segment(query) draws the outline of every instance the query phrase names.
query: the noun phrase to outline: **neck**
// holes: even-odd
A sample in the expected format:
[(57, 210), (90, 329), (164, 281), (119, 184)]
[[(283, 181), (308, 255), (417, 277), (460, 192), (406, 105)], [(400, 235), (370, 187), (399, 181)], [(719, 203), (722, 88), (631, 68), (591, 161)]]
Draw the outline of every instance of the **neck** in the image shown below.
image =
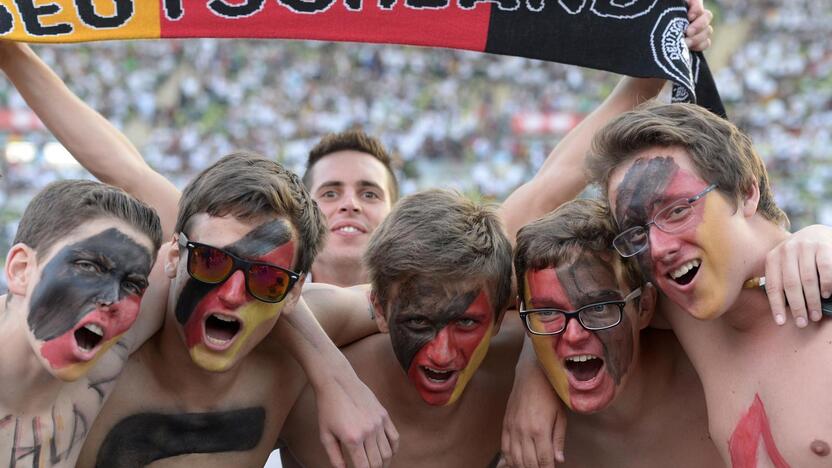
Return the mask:
[(178, 324), (173, 313), (167, 313), (162, 330), (153, 337), (149, 344), (149, 351), (153, 353), (152, 360), (156, 362), (165, 362), (165, 366), (151, 366), (151, 369), (161, 386), (171, 393), (180, 396), (178, 401), (188, 401), (188, 411), (210, 410), (233, 386), (242, 367), (242, 361), (226, 372), (213, 372), (203, 369), (193, 362), (183, 339), (178, 332)]
[[(740, 331), (747, 332), (759, 328), (768, 328), (774, 324), (767, 296), (763, 288), (741, 289), (736, 301), (721, 317), (727, 325)], [(749, 243), (745, 255), (746, 260), (741, 281), (765, 275), (765, 269), (766, 257), (771, 250), (791, 236), (791, 234), (770, 221), (763, 218), (758, 214), (750, 222), (749, 228), (754, 235), (748, 238), (754, 241)]]
[(49, 373), (35, 354), (27, 338), (28, 331), (23, 324), (25, 321), (16, 317), (24, 312), (18, 308), (14, 298), (7, 306), (6, 295), (0, 298), (0, 340), (3, 344), (3, 357), (0, 361), (0, 382), (3, 382), (3, 390), (0, 394), (0, 413), (11, 411), (13, 414), (37, 413), (52, 407), (60, 391), (67, 384)]
[(368, 282), (368, 276), (366, 271), (359, 259), (335, 259), (317, 258), (311, 269), (313, 282), (330, 284), (341, 287), (348, 287), (360, 284), (364, 284)]

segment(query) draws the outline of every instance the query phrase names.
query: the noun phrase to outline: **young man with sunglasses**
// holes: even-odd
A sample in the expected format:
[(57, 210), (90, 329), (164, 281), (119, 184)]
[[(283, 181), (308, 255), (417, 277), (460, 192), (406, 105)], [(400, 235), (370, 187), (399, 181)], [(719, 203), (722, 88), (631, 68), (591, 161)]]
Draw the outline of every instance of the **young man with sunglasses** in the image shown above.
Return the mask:
[[(618, 256), (610, 246), (616, 231), (605, 203), (593, 200), (575, 200), (564, 205), (543, 218), (523, 227), (518, 233), (514, 259), (520, 300), (519, 312), (548, 383), (535, 382), (541, 387), (553, 388), (568, 410), (563, 415), (569, 422), (566, 440), (569, 456), (557, 466), (583, 466), (700, 467), (721, 465), (721, 459), (709, 437), (704, 395), (696, 373), (671, 331), (647, 327), (655, 311), (656, 291), (650, 283), (644, 283), (632, 264)], [(554, 405), (552, 391), (521, 395), (532, 411)], [(540, 461), (530, 446), (528, 455), (515, 464), (526, 466), (553, 466), (554, 455)], [(512, 441), (519, 446), (533, 441), (518, 439)]]
[(0, 298), (0, 340), (3, 349), (0, 364), (0, 456), (11, 466), (74, 466), (92, 424), (114, 387), (114, 381), (122, 371), (129, 354), (140, 346), (155, 331), (153, 316), (139, 316), (139, 303), (145, 291), (162, 234), (158, 216), (152, 209), (118, 189), (91, 181), (69, 180), (50, 184), (34, 197), (22, 216), (13, 245), (7, 255), (5, 270), (9, 293)]
[[(78, 466), (144, 464), (159, 460), (188, 467), (196, 463), (208, 466), (252, 466), (265, 462), (285, 416), (308, 378), (320, 399), (321, 434), (333, 464), (343, 465), (346, 457), (356, 466), (381, 466), (395, 449), (398, 435), (375, 397), (360, 381), (299, 299), (301, 283), (326, 235), (322, 215), (298, 178), (277, 164), (252, 154), (237, 154), (222, 159), (191, 182), (182, 197), (171, 184), (145, 164), (132, 145), (99, 115), (75, 97), (24, 44), (0, 44), (0, 64), (30, 105), (79, 160), (97, 159), (104, 172), (117, 173), (126, 187), (161, 210), (163, 231), (174, 239), (160, 253), (167, 278), (158, 276), (141, 303), (144, 309), (164, 316), (163, 327), (133, 354), (90, 435)], [(339, 330), (332, 336), (346, 343), (374, 331), (373, 323), (362, 313), (360, 322), (347, 317), (326, 322)]]
[[(751, 141), (731, 123), (695, 106), (677, 104), (648, 107), (622, 115), (598, 133), (594, 141), (589, 163), (593, 181), (598, 183), (610, 201), (611, 211), (621, 231), (614, 243), (621, 254), (635, 258), (644, 276), (661, 290), (664, 312), (702, 380), (707, 402), (711, 435), (725, 463), (737, 466), (828, 466), (832, 431), (829, 418), (822, 416), (832, 410), (832, 373), (827, 370), (832, 356), (832, 322), (826, 320), (807, 328), (806, 317), (797, 317), (798, 327), (779, 328), (771, 320), (772, 311), (764, 289), (753, 285), (765, 273), (768, 252), (790, 237), (786, 215), (775, 204), (764, 163), (753, 149)], [(800, 275), (804, 282), (810, 281), (828, 297), (832, 285), (830, 241), (818, 247), (816, 256), (800, 260)], [(806, 296), (809, 319), (820, 320), (822, 313), (818, 295)]]

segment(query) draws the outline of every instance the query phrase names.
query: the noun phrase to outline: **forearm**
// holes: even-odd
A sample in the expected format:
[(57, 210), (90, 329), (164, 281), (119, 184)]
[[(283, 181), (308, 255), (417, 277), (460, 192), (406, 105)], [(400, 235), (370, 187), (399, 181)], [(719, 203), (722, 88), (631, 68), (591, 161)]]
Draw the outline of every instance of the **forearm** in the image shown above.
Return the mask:
[(59, 141), (67, 148), (76, 160), (101, 181), (121, 188), (157, 209), (161, 218), (165, 235), (170, 235), (175, 219), (179, 195), (174, 186), (147, 166), (138, 151), (127, 138), (101, 115), (78, 98), (50, 68), (25, 44), (4, 42), (0, 44), (3, 70), (30, 107)]

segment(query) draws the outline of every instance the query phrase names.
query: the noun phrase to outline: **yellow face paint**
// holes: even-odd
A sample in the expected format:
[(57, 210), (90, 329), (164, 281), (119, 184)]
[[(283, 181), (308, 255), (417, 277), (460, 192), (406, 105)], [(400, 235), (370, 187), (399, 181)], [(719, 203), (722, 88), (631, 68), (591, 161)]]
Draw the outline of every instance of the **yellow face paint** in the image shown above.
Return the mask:
[[(257, 300), (253, 300), (237, 309), (236, 314), (242, 324), (241, 329), (230, 347), (222, 351), (211, 350), (201, 342), (190, 348), (189, 352), (193, 361), (202, 368), (214, 372), (220, 372), (228, 370), (238, 361), (241, 356), (247, 353), (256, 346), (259, 342), (252, 343), (250, 338), (256, 331), (260, 331), (259, 335), (265, 336), (279, 317), (285, 303), (265, 303)], [(268, 331), (263, 329), (270, 321), (272, 326), (268, 326)]]
[(717, 196), (705, 197), (704, 202), (702, 220), (696, 229), (696, 240), (702, 253), (702, 264), (701, 269), (698, 273), (696, 287), (693, 294), (693, 301), (687, 308), (690, 313), (697, 318), (705, 320), (712, 319), (722, 314), (728, 305), (729, 287), (732, 283), (729, 277), (729, 262), (732, 256), (730, 251), (731, 244), (726, 237), (724, 217), (721, 213), (725, 211), (725, 201)]
[(490, 343), (494, 326), (492, 321), (486, 330), (485, 334), (472, 355), (467, 366), (463, 370), (460, 374), (451, 396), (445, 406), (453, 404), (460, 396), (468, 383), (486, 356)]
[(64, 381), (74, 381), (87, 374), (89, 371), (98, 361), (124, 334), (114, 336), (114, 337), (102, 343), (94, 358), (88, 361), (69, 365), (61, 368), (53, 368), (53, 375)]

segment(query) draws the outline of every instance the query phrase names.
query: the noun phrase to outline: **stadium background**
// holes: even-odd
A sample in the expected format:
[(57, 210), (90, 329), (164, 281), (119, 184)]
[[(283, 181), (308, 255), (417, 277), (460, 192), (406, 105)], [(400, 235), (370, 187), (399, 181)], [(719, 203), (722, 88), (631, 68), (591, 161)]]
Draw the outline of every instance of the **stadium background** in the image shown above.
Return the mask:
[[(358, 127), (376, 135), (396, 154), (404, 194), (432, 186), (452, 187), (474, 197), (499, 201), (533, 174), (559, 139), (606, 96), (618, 79), (610, 74), (552, 63), (458, 51), (391, 46), (278, 41), (219, 40), (187, 40), (101, 43), (34, 47), (38, 53), (78, 95), (127, 134), (149, 163), (181, 188), (203, 168), (221, 156), (238, 149), (255, 150), (302, 173), (307, 151), (325, 133)], [(832, 224), (832, 47), (832, 3), (827, 0), (766, 1), (762, 0), (706, 0), (706, 6), (716, 12), (714, 46), (706, 52), (731, 119), (750, 134), (769, 168), (778, 202), (789, 213), (794, 229), (817, 222)], [(90, 178), (33, 115), (4, 77), (0, 81), (0, 225), (0, 249), (7, 252), (20, 215), (31, 197), (47, 183), (62, 178)]]

